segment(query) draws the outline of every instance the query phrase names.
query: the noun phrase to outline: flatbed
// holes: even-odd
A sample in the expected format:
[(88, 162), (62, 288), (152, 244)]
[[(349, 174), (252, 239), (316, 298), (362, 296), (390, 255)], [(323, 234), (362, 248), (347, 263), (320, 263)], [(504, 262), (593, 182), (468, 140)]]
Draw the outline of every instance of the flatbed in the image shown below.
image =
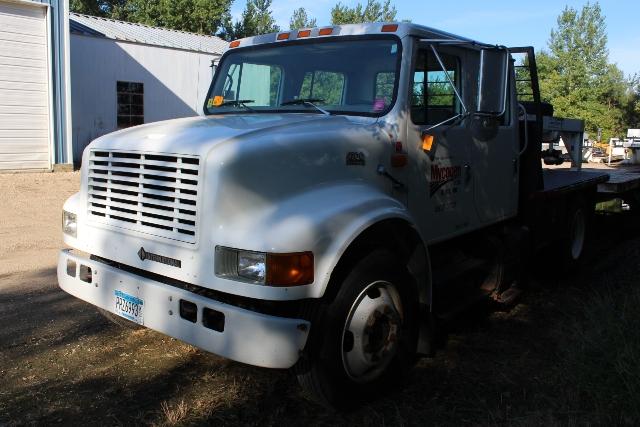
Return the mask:
[[(541, 196), (550, 196), (561, 195), (591, 186), (604, 184), (610, 180), (610, 174), (601, 170), (589, 170), (551, 169), (543, 169), (543, 176), (544, 188), (537, 194)], [(640, 175), (637, 176), (640, 180)]]
[(610, 169), (584, 168), (579, 170), (562, 168), (543, 168), (543, 175), (544, 188), (538, 192), (537, 197), (561, 195), (573, 191), (595, 185), (597, 185), (597, 192), (601, 198), (618, 196), (635, 190), (640, 189), (640, 169), (636, 168), (632, 169)]
[[(605, 182), (599, 183), (597, 189), (599, 194), (606, 194), (611, 195), (622, 194), (640, 188), (640, 170), (638, 169), (628, 170), (618, 169), (606, 170), (610, 178)], [(597, 169), (586, 169), (590, 171), (597, 171)]]

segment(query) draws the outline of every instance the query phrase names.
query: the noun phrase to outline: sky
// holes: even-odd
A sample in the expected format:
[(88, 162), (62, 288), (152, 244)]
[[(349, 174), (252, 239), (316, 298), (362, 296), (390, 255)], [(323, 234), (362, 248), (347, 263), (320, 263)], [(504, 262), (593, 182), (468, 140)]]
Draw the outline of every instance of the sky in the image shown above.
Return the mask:
[[(397, 20), (409, 19), (414, 23), (436, 28), (483, 42), (515, 46), (533, 45), (538, 50), (546, 48), (551, 29), (555, 28), (557, 18), (566, 5), (580, 10), (586, 2), (585, 0), (536, 0), (532, 1), (484, 0), (458, 0), (454, 2), (422, 0), (391, 0), (398, 10)], [(616, 63), (628, 75), (640, 72), (640, 0), (601, 0), (600, 5), (606, 20), (610, 61)], [(295, 8), (304, 7), (310, 17), (316, 18), (319, 26), (330, 24), (330, 10), (339, 0), (273, 0), (272, 7), (274, 17), (281, 28), (288, 29), (290, 16)], [(236, 18), (240, 16), (245, 6), (246, 0), (235, 0), (232, 6), (232, 15)], [(367, 0), (340, 0), (343, 4), (352, 6), (360, 2), (365, 4)]]

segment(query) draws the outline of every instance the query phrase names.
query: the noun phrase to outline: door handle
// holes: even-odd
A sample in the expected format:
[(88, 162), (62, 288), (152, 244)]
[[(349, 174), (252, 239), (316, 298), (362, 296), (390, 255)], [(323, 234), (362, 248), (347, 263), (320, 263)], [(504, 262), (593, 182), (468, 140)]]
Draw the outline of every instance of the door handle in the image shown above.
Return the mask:
[(472, 175), (471, 174), (471, 168), (470, 164), (466, 163), (468, 164), (464, 164), (465, 178), (465, 183), (468, 183), (471, 179)]

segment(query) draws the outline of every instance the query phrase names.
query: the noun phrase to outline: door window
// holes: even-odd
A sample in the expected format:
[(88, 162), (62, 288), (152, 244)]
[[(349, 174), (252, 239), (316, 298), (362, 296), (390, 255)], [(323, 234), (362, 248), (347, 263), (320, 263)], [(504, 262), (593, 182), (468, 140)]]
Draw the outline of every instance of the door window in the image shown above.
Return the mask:
[(415, 66), (411, 102), (411, 118), (415, 124), (436, 124), (455, 116), (460, 113), (461, 107), (451, 82), (453, 82), (460, 93), (460, 74), (459, 59), (455, 56), (443, 53), (439, 54), (446, 70), (446, 74), (433, 54), (423, 50), (419, 52)]

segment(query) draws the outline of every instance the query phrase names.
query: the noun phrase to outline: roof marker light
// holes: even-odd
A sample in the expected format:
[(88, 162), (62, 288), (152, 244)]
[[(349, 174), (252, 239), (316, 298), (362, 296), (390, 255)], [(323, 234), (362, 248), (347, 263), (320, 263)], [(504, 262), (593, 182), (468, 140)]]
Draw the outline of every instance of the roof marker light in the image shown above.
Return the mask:
[(311, 30), (309, 29), (305, 30), (302, 30), (298, 31), (298, 33), (297, 37), (300, 38), (309, 37), (311, 33)]
[(240, 40), (234, 40), (236, 41), (232, 41), (229, 45), (230, 48), (234, 48), (239, 46), (240, 44)]
[(396, 32), (398, 28), (398, 25), (396, 24), (386, 24), (382, 26), (381, 32)]
[(278, 40), (288, 40), (290, 35), (290, 33), (286, 32), (288, 33), (282, 33), (278, 34), (277, 39)]
[(323, 28), (319, 30), (319, 34), (320, 36), (331, 35), (333, 32), (333, 28), (331, 27), (327, 28)]

